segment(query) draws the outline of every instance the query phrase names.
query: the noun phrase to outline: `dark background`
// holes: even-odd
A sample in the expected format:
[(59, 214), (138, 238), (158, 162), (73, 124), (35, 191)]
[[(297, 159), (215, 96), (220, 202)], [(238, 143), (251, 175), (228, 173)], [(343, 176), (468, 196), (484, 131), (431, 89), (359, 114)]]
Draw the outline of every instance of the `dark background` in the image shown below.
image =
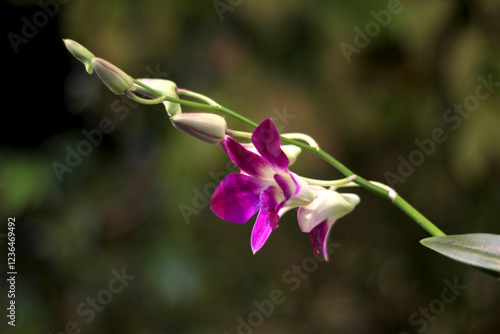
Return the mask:
[[(481, 77), (500, 82), (500, 7), (497, 1), (404, 1), (386, 24), (362, 42), (358, 32), (377, 25), (375, 19), (392, 1), (81, 1), (1, 1), (3, 97), (0, 157), (1, 262), (6, 263), (7, 217), (16, 217), (16, 327), (7, 326), (6, 268), (1, 274), (2, 330), (7, 333), (177, 333), (496, 333), (500, 324), (499, 281), (439, 255), (418, 244), (428, 234), (387, 200), (360, 189), (351, 190), (361, 196), (361, 204), (333, 228), (331, 238), (335, 250), (327, 264), (313, 257), (309, 236), (299, 231), (294, 213), (287, 213), (263, 249), (253, 256), (248, 242), (254, 219), (243, 225), (220, 221), (205, 204), (217, 178), (228, 170), (228, 159), (220, 147), (204, 144), (174, 129), (161, 105), (139, 107), (114, 94), (67, 52), (61, 38), (74, 39), (135, 77), (153, 76), (174, 81), (181, 87), (200, 92), (255, 121), (271, 117), (284, 132), (302, 132), (312, 135), (326, 151), (366, 178), (387, 183), (387, 172), (398, 174), (403, 160), (424, 156), (395, 186), (398, 192), (448, 234), (480, 232), (500, 234), (500, 136), (500, 95), (498, 87), (463, 119), (450, 121), (446, 110), (474, 95)], [(96, 133), (103, 119), (111, 119), (113, 128), (67, 172), (56, 176), (54, 162), (66, 165), (69, 150), (84, 150), (85, 132)], [(342, 177), (336, 170), (306, 152), (291, 169), (301, 175), (328, 180)], [(442, 129), (447, 138), (423, 156), (416, 141), (427, 142), (435, 129)], [(357, 42), (365, 44), (347, 58), (340, 47)], [(113, 276), (123, 272), (129, 277), (122, 289)], [(87, 298), (101, 300), (91, 318)], [(248, 131), (246, 126), (228, 118), (230, 128)], [(188, 206), (196, 212), (186, 218), (179, 208)], [(268, 302), (276, 291), (283, 293), (277, 304)], [(462, 287), (453, 294), (448, 286), (455, 282)]]

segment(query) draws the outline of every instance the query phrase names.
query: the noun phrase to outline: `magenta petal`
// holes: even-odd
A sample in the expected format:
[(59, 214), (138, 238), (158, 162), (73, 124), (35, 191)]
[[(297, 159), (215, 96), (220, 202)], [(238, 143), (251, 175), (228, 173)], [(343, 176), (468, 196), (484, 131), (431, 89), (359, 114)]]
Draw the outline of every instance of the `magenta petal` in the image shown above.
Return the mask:
[(251, 238), (251, 247), (254, 254), (261, 249), (262, 246), (264, 245), (273, 229), (270, 224), (268, 218), (268, 211), (262, 208), (258, 216), (255, 224), (252, 231)]
[(278, 226), (277, 224), (280, 218), (278, 214), (279, 210), (284, 206), (285, 202), (281, 200), (283, 196), (281, 194), (277, 187), (271, 186), (264, 190), (261, 194), (260, 199), (262, 207), (268, 211), (268, 220), (272, 229), (276, 229)]
[(282, 190), (284, 195), (285, 199), (286, 200), (290, 199), (294, 193), (295, 188), (299, 186), (293, 181), (279, 174), (274, 174), (274, 178), (276, 182)]
[(329, 224), (327, 219), (314, 228), (311, 232), (311, 237), (314, 249), (314, 253), (318, 253), (318, 249), (320, 246), (322, 254), (326, 261), (328, 261), (327, 243), (330, 230), (333, 224)]
[(279, 196), (280, 194), (278, 189), (274, 186), (270, 186), (263, 191), (260, 196), (260, 201), (263, 208), (265, 208), (268, 212), (270, 211), (274, 211), (278, 205), (279, 203)]
[(227, 144), (226, 144), (230, 137), (228, 136), (226, 136), (221, 142), (220, 144), (226, 153), (227, 153)]
[(259, 177), (264, 177), (273, 172), (268, 163), (260, 156), (250, 151), (245, 148), (239, 143), (230, 137), (226, 137), (223, 141), (223, 146), (233, 163), (245, 173), (252, 176)]
[(231, 222), (240, 223), (244, 223), (260, 209), (260, 194), (265, 187), (259, 179), (246, 175), (237, 173), (233, 173), (224, 178), (214, 193), (211, 200), (211, 209), (218, 217)]
[(310, 233), (311, 239), (311, 240), (313, 247), (313, 253), (315, 254), (319, 253), (318, 241), (317, 236), (317, 227), (314, 227)]
[(290, 176), (292, 179), (295, 185), (295, 191), (294, 196), (297, 196), (299, 194), (300, 190), (301, 189), (299, 184), (297, 180), (294, 176), (292, 172), (291, 174), (289, 171)]
[(277, 170), (286, 170), (289, 164), (289, 161), (287, 157), (280, 147), (280, 139), (279, 134), (274, 124), (271, 119), (266, 119), (255, 129), (252, 135), (252, 142), (261, 156), (274, 168)]

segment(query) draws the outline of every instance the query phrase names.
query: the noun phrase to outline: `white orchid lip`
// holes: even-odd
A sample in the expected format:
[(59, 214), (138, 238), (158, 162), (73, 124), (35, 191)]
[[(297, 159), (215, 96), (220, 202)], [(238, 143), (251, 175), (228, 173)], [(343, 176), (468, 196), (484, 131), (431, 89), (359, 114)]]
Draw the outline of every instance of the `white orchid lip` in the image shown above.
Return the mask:
[(327, 189), (317, 186), (310, 186), (317, 191), (317, 198), (306, 206), (299, 207), (297, 214), (299, 226), (303, 232), (310, 233), (314, 251), (315, 254), (321, 252), (326, 261), (328, 259), (327, 242), (331, 228), (337, 220), (353, 210), (360, 200), (358, 196), (354, 194), (337, 193), (333, 188)]
[(324, 190), (318, 191), (317, 198), (309, 204), (300, 208), (298, 212), (298, 220), (300, 228), (304, 232), (311, 232), (311, 230), (319, 224), (326, 220), (336, 221), (338, 219), (351, 212), (360, 200), (358, 196), (353, 194), (342, 194), (334, 191), (323, 189)]

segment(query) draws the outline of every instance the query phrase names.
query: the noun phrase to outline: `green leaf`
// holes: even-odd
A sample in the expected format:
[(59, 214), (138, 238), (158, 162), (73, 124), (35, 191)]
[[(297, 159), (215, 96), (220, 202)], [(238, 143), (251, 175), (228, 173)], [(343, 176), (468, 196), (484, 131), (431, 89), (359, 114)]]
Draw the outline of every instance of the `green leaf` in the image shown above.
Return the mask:
[(463, 235), (442, 236), (426, 238), (420, 241), (423, 245), (441, 254), (460, 262), (471, 265), (488, 274), (500, 279), (500, 235), (486, 234), (465, 234)]

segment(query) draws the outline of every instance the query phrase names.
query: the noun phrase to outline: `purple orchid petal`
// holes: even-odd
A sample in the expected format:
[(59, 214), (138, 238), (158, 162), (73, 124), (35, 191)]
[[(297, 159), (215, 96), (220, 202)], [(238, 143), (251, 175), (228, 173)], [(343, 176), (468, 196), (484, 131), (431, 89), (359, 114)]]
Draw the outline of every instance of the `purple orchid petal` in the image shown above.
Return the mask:
[(247, 175), (237, 173), (233, 173), (224, 178), (214, 193), (211, 200), (211, 209), (217, 216), (225, 220), (236, 223), (244, 223), (258, 211), (260, 207), (260, 194), (265, 186), (261, 180)]
[(284, 206), (286, 200), (280, 201), (284, 198), (276, 186), (270, 186), (261, 193), (260, 200), (262, 207), (268, 211), (268, 219), (271, 226), (274, 231), (278, 226), (278, 222), (280, 217), (278, 213), (280, 209)]
[(226, 142), (228, 141), (230, 137), (228, 136), (226, 136), (221, 142), (220, 144), (226, 153), (228, 153), (227, 146)]
[(312, 229), (310, 233), (311, 235), (311, 239), (313, 246), (313, 252), (318, 254), (320, 249), (325, 261), (328, 261), (327, 243), (330, 230), (334, 223), (328, 220), (325, 220)]
[(313, 253), (315, 254), (319, 253), (318, 240), (317, 231), (318, 233), (318, 227), (315, 227), (310, 233), (311, 238), (311, 242), (313, 246)]
[(327, 220), (321, 224), (317, 227), (317, 234), (319, 246), (321, 247), (321, 251), (326, 262), (328, 259), (327, 244), (330, 230), (334, 223), (329, 221), (331, 220)]
[(255, 129), (252, 135), (252, 142), (261, 156), (276, 170), (282, 171), (286, 170), (289, 164), (289, 161), (287, 157), (280, 147), (280, 139), (279, 134), (274, 124), (271, 119), (266, 119)]
[(281, 189), (282, 189), (285, 200), (289, 199), (293, 196), (295, 188), (299, 184), (293, 184), (295, 183), (291, 179), (279, 174), (274, 174), (274, 179)]
[(300, 185), (297, 178), (295, 177), (293, 173), (289, 172), (291, 173), (289, 173), (292, 179), (295, 184), (295, 190), (296, 188), (294, 195), (295, 196), (297, 196), (299, 193), (301, 189)]
[(233, 163), (245, 173), (249, 175), (261, 178), (264, 177), (269, 177), (274, 172), (267, 162), (260, 156), (250, 151), (245, 148), (239, 143), (230, 137), (226, 137), (223, 141), (223, 146), (228, 154)]
[(252, 231), (251, 238), (251, 247), (254, 254), (261, 249), (267, 240), (273, 229), (269, 221), (268, 213), (266, 209), (262, 208), (258, 216), (255, 224)]
[(260, 196), (260, 202), (263, 208), (265, 208), (268, 212), (270, 211), (274, 211), (278, 205), (280, 201), (280, 193), (278, 189), (274, 186), (270, 186), (263, 191)]

